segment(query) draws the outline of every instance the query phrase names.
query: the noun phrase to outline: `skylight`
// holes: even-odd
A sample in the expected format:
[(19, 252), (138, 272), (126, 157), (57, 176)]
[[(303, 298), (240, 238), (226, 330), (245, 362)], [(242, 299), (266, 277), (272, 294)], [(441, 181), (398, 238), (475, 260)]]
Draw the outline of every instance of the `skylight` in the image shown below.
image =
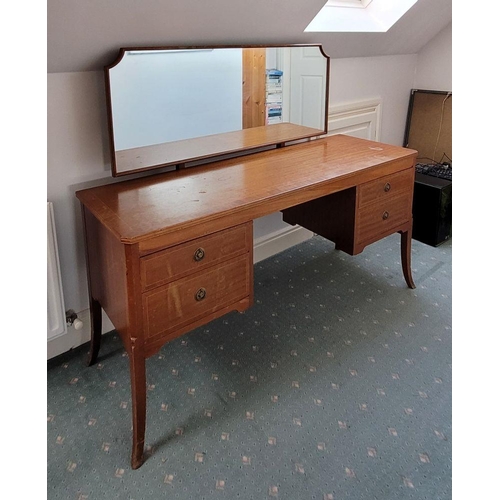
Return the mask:
[(307, 32), (386, 32), (419, 0), (329, 0), (307, 27), (304, 31)]
[(364, 8), (373, 0), (328, 0), (327, 4), (331, 6), (338, 7), (345, 7)]

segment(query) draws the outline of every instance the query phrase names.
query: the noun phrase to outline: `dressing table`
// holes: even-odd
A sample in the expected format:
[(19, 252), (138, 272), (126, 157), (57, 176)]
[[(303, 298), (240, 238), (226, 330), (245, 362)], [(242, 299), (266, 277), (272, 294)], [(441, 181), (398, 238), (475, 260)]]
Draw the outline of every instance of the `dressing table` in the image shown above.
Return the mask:
[[(249, 132), (235, 130), (236, 144), (244, 144), (250, 133), (253, 145), (263, 144), (272, 133), (275, 147), (245, 155), (223, 159), (214, 155), (213, 161), (188, 168), (176, 155), (175, 170), (78, 191), (76, 195), (81, 203), (84, 226), (92, 330), (89, 365), (97, 360), (101, 334), (101, 308), (105, 310), (123, 341), (130, 363), (133, 431), (132, 469), (142, 466), (146, 425), (146, 359), (154, 354), (166, 343), (231, 311), (244, 311), (253, 303), (253, 220), (281, 210), (284, 222), (301, 225), (335, 242), (337, 248), (351, 255), (359, 254), (365, 246), (396, 232), (401, 233), (401, 252), (403, 276), (408, 286), (414, 288), (410, 267), (414, 166), (417, 151), (342, 135), (318, 137), (326, 132), (325, 120), (320, 129), (301, 123), (253, 127)], [(168, 143), (134, 151), (138, 164), (125, 163), (125, 173), (158, 165), (144, 161), (162, 149), (169, 150)], [(229, 136), (226, 152), (242, 151)], [(187, 151), (188, 139), (180, 139), (177, 150)], [(110, 133), (113, 147), (113, 107), (110, 106)], [(325, 89), (321, 111), (326, 117), (327, 101)], [(120, 164), (113, 148), (114, 174)], [(120, 156), (133, 158), (129, 151)], [(320, 138), (305, 140), (313, 135)]]

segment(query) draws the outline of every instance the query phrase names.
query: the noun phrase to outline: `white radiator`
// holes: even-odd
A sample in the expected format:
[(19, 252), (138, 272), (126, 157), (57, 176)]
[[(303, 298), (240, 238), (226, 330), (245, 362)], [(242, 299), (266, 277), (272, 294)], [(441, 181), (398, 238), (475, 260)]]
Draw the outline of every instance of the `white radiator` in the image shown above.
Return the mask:
[(56, 232), (54, 220), (53, 204), (47, 201), (47, 339), (48, 341), (54, 338), (65, 334), (67, 330), (65, 310), (59, 261)]

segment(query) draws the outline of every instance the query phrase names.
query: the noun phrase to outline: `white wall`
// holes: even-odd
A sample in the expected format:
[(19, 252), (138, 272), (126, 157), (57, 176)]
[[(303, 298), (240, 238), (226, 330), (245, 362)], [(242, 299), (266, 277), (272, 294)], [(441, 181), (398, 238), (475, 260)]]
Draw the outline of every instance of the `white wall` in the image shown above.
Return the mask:
[(404, 56), (388, 56), (364, 58), (355, 58), (337, 59), (331, 61), (330, 95), (330, 106), (374, 98), (382, 98), (381, 132), (380, 137), (381, 142), (397, 145), (403, 145), (405, 125), (410, 93), (413, 83), (417, 59), (417, 55), (406, 55)]
[(452, 25), (451, 23), (428, 42), (418, 54), (416, 75), (414, 88), (431, 90), (452, 91)]
[(111, 180), (111, 169), (107, 133), (103, 72), (48, 74), (47, 85), (47, 200), (53, 202), (57, 233), (65, 303), (66, 309), (72, 308), (77, 311), (88, 308), (88, 302), (80, 207), (74, 194), (76, 190), (92, 185), (92, 180), (101, 178), (103, 183)]

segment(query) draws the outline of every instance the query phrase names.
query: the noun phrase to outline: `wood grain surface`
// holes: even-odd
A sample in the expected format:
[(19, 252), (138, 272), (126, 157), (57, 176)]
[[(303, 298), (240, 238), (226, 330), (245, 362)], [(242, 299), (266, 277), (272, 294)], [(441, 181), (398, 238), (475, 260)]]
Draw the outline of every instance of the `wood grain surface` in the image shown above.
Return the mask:
[(212, 230), (207, 228), (206, 234), (252, 220), (277, 211), (399, 171), (411, 165), (417, 151), (401, 147), (340, 135), (336, 135), (296, 145), (173, 172), (78, 191), (76, 195), (94, 216), (124, 243), (130, 244), (181, 231), (183, 240), (192, 228), (193, 237), (203, 235), (200, 225), (212, 224)]

